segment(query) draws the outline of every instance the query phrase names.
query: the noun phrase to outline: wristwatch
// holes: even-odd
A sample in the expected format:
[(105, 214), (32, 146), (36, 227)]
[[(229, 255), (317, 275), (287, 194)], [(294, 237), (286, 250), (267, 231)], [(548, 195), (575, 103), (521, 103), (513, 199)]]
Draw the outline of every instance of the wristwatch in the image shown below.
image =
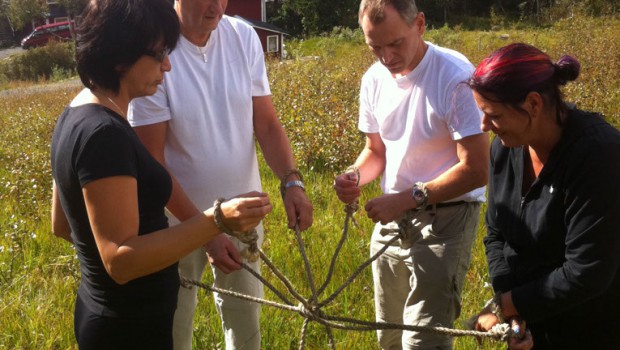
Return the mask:
[(428, 195), (427, 191), (423, 182), (416, 182), (413, 187), (411, 192), (412, 198), (416, 204), (416, 209), (422, 209), (427, 206), (428, 200)]

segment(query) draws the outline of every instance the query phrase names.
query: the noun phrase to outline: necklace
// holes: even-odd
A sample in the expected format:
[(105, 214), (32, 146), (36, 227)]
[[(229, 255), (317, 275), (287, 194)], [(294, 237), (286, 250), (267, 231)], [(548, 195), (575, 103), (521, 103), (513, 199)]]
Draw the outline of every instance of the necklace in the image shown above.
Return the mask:
[(105, 97), (111, 103), (116, 107), (116, 112), (118, 112), (123, 118), (127, 118), (123, 112), (123, 110), (118, 106), (114, 100), (100, 92), (96, 92), (91, 90), (91, 93), (96, 96), (100, 101), (102, 100), (101, 96)]
[(109, 101), (115, 106), (117, 110), (120, 114), (122, 117), (126, 117), (125, 114), (126, 113), (123, 113), (121, 108), (116, 104), (114, 100), (113, 100), (109, 97), (105, 95), (104, 95), (107, 99)]

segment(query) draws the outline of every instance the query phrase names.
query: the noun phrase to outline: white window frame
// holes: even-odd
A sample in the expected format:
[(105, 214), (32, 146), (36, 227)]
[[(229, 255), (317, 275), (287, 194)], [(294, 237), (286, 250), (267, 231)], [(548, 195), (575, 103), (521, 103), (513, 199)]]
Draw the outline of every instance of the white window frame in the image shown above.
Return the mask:
[[(267, 52), (270, 53), (278, 52), (279, 50), (279, 35), (268, 35), (267, 38)], [(275, 45), (272, 45), (271, 41), (275, 40)]]

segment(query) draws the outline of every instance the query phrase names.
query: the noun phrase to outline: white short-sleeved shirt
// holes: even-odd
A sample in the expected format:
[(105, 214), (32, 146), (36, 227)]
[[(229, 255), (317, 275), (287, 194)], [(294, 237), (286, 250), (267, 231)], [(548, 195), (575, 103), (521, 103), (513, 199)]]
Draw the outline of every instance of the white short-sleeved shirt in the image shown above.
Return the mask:
[[(386, 166), (381, 181), (381, 186), (384, 193), (393, 193), (400, 192), (412, 187), (418, 181), (426, 182), (435, 179), (457, 163), (456, 140), (481, 133), (481, 113), (477, 107), (470, 89), (465, 83), (473, 71), (473, 65), (460, 53), (428, 43), (428, 51), (415, 69), (406, 76), (394, 78), (387, 68), (378, 61), (363, 76), (360, 96), (360, 104), (359, 129), (365, 133), (379, 133), (386, 147)], [(485, 187), (481, 187), (449, 201), (485, 201)]]
[(201, 210), (211, 207), (217, 197), (229, 198), (240, 193), (261, 189), (254, 138), (252, 97), (270, 95), (262, 47), (254, 29), (237, 19), (224, 16), (204, 47), (197, 47), (181, 35), (176, 49), (169, 56), (172, 68), (167, 74), (155, 95), (132, 100), (127, 118), (133, 127), (168, 121), (169, 125), (165, 147), (166, 165), (177, 179), (194, 204)]

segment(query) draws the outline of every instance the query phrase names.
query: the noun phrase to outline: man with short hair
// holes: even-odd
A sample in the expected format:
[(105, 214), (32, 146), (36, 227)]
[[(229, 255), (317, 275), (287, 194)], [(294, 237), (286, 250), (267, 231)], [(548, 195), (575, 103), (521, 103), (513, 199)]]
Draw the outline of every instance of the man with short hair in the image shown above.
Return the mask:
[[(358, 128), (366, 134), (366, 144), (354, 165), (355, 171), (336, 176), (334, 187), (341, 201), (351, 203), (361, 195), (360, 187), (381, 176), (381, 186), (384, 194), (368, 201), (365, 206), (367, 214), (376, 224), (371, 240), (372, 256), (400, 232), (398, 222), (406, 222), (410, 228), (409, 237), (397, 240), (373, 263), (376, 315), (377, 321), (402, 324), (452, 327), (460, 311), (460, 298), (465, 276), (471, 259), (471, 250), (479, 222), (480, 205), (485, 199), (485, 186), (488, 176), (488, 136), (480, 130), (481, 115), (466, 84), (462, 84), (471, 74), (474, 66), (460, 53), (423, 41), (425, 18), (423, 12), (418, 12), (414, 0), (362, 0), (358, 18), (368, 46), (379, 61), (369, 68), (362, 79)], [(451, 349), (451, 337), (425, 332), (378, 330), (379, 345), (384, 349)]]
[[(284, 184), (284, 202), (289, 227), (294, 228), (297, 223), (302, 231), (312, 224), (312, 207), (304, 191), (301, 175), (297, 172), (287, 136), (275, 113), (269, 87), (261, 44), (253, 28), (238, 20), (224, 15), (228, 0), (176, 0), (175, 7), (181, 23), (181, 35), (177, 46), (169, 57), (173, 69), (167, 73), (157, 93), (151, 97), (134, 100), (130, 109), (129, 120), (146, 147), (169, 171), (173, 178), (173, 193), (166, 207), (177, 220), (182, 221), (213, 205), (214, 199), (261, 189), (254, 136), (258, 142), (267, 163)], [(263, 292), (261, 282), (245, 270), (240, 270), (240, 252), (246, 245), (233, 238), (222, 236), (205, 247), (212, 266), (215, 286), (260, 298)], [(226, 349), (259, 349), (261, 344), (259, 324), (260, 304), (214, 293), (216, 307), (221, 317), (226, 341)], [(197, 304), (197, 289), (180, 288), (173, 333), (175, 349), (191, 349), (194, 312)], [(194, 252), (179, 262), (180, 275), (200, 281), (207, 259), (204, 248)], [(259, 262), (245, 262), (255, 270), (259, 271)], [(262, 242), (263, 229), (259, 225), (259, 243)]]

